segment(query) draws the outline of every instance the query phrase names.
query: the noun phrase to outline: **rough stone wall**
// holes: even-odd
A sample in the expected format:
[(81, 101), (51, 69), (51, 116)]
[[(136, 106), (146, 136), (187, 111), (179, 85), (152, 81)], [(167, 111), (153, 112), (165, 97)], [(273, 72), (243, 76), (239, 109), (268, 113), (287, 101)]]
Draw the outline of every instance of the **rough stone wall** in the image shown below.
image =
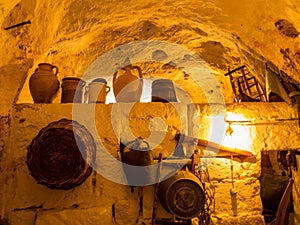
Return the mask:
[[(196, 53), (205, 61), (219, 81), (222, 89), (227, 93), (225, 97), (228, 103), (233, 100), (229, 82), (222, 76), (229, 68), (233, 69), (244, 64), (248, 66), (251, 72), (257, 76), (258, 80), (264, 85), (265, 62), (270, 61), (294, 80), (299, 81), (298, 75), (299, 65), (299, 38), (296, 34), (286, 36), (284, 31), (292, 26), (296, 31), (300, 29), (297, 22), (299, 18), (297, 7), (299, 3), (291, 1), (282, 1), (277, 4), (264, 0), (249, 3), (245, 1), (232, 1), (228, 2), (218, 1), (180, 1), (153, 1), (146, 3), (141, 3), (134, 1), (129, 1), (122, 3), (115, 1), (108, 1), (102, 2), (85, 0), (81, 1), (53, 1), (44, 2), (24, 0), (1, 4), (2, 10), (3, 28), (25, 21), (30, 20), (31, 24), (8, 30), (1, 30), (1, 35), (3, 39), (1, 46), (2, 51), (1, 60), (2, 65), (23, 63), (29, 60), (33, 60), (33, 66), (28, 72), (28, 77), (33, 73), (38, 63), (43, 62), (53, 63), (60, 68), (59, 79), (69, 76), (80, 77), (94, 60), (109, 50), (126, 43), (143, 40), (160, 40), (178, 44)], [(19, 98), (19, 102), (28, 102), (32, 101), (27, 88), (28, 79)], [(144, 71), (145, 76), (149, 76), (150, 71)], [(177, 75), (178, 80), (182, 79), (181, 75)], [(289, 23), (280, 22), (283, 19)]]
[[(300, 183), (299, 176), (299, 169), (297, 170), (293, 170), (293, 174), (292, 178), (294, 179), (294, 185), (292, 194), (293, 198), (294, 216), (294, 223), (295, 225), (300, 223), (300, 215), (299, 211), (300, 207), (300, 202), (299, 187)], [(299, 155), (296, 155), (296, 162), (298, 166), (299, 164)]]
[[(10, 120), (8, 116), (2, 116), (0, 120), (0, 124), (1, 128), (0, 133), (0, 173), (1, 175), (4, 174), (5, 169), (4, 168), (5, 160), (7, 157), (7, 151), (9, 148), (9, 143), (10, 125)], [(6, 183), (7, 180), (3, 178), (5, 177), (3, 176), (1, 176), (0, 189), (2, 190), (0, 193), (0, 198), (1, 206), (3, 201), (3, 196), (5, 196), (4, 191), (4, 187)]]
[[(198, 105), (198, 112), (197, 116), (193, 118), (194, 129), (199, 131), (199, 136), (204, 139), (209, 137), (213, 139), (219, 132), (226, 132), (226, 127), (231, 126), (233, 130), (232, 136), (224, 135), (222, 140), (224, 145), (248, 150), (253, 152), (255, 156), (255, 160), (249, 159), (245, 161), (237, 159), (233, 161), (233, 180), (232, 177), (231, 164), (230, 159), (223, 159), (207, 160), (209, 171), (211, 175), (211, 179), (216, 187), (216, 210), (214, 216), (216, 224), (227, 224), (229, 220), (234, 224), (246, 224), (249, 217), (253, 216), (251, 224), (261, 224), (259, 217), (255, 218), (255, 214), (259, 215), (262, 208), (259, 195), (260, 189), (258, 179), (261, 173), (261, 151), (271, 151), (293, 149), (295, 150), (299, 148), (299, 134), (300, 130), (298, 124), (296, 107), (290, 107), (284, 103), (271, 103), (267, 104), (255, 103), (240, 103), (238, 104), (228, 104), (226, 107), (225, 119), (226, 118), (225, 130), (222, 130), (222, 120), (217, 120), (219, 123), (218, 129), (213, 133), (207, 132), (212, 125), (214, 121), (218, 116), (223, 115), (222, 107), (214, 107), (207, 105)], [(239, 136), (239, 126), (249, 131), (245, 136)], [(298, 207), (299, 201), (297, 196), (294, 202)], [(293, 190), (297, 190), (298, 183)], [(232, 118), (232, 114), (237, 116)], [(226, 141), (229, 137), (230, 142)], [(205, 115), (211, 115), (209, 118)]]
[[(37, 183), (29, 174), (26, 163), (27, 147), (40, 130), (51, 122), (64, 118), (74, 118), (74, 108), (79, 107), (82, 112), (91, 112), (81, 117), (81, 123), (91, 125), (96, 124), (97, 130), (89, 129), (93, 135), (99, 150), (99, 141), (103, 142), (111, 155), (117, 158), (118, 136), (126, 134), (125, 128), (128, 124), (128, 114), (124, 113), (133, 106), (123, 103), (112, 104), (99, 105), (95, 108), (90, 104), (25, 104), (15, 105), (12, 115), (11, 128), (11, 143), (3, 169), (5, 173), (4, 196), (2, 207), (2, 216), (8, 219), (11, 225), (18, 224), (28, 225), (33, 224), (102, 224), (104, 220), (106, 224), (134, 224), (139, 216), (139, 199), (141, 193), (137, 187), (132, 195), (128, 186), (115, 183), (95, 172), (81, 185), (71, 190), (53, 190)], [(243, 160), (237, 157), (232, 161), (233, 167), (233, 181), (231, 175), (231, 159), (214, 159), (202, 162), (208, 169), (211, 181), (215, 188), (215, 211), (212, 217), (217, 224), (263, 224), (262, 211), (260, 196), (260, 185), (258, 179), (260, 175), (260, 151), (265, 148), (265, 142), (271, 147), (267, 150), (276, 150), (286, 146), (295, 147), (299, 146), (299, 129), (296, 122), (288, 120), (280, 123), (273, 123), (275, 119), (292, 118), (297, 109), (286, 107), (286, 103), (258, 104), (235, 104), (227, 106), (227, 112), (242, 113), (251, 123), (243, 126), (249, 127), (257, 132), (253, 140), (253, 144), (249, 150), (253, 152), (254, 158)], [(133, 133), (147, 138), (152, 131), (169, 132), (171, 136), (166, 136), (164, 147), (156, 147), (156, 153), (165, 150), (164, 155), (168, 155), (175, 144), (173, 134), (187, 130), (187, 135), (191, 132), (187, 127), (191, 124), (188, 120), (193, 119), (193, 129), (199, 129), (198, 124), (211, 121), (211, 115), (217, 115), (209, 110), (209, 105), (197, 105), (199, 111), (194, 115), (189, 114), (189, 107), (177, 103), (175, 109), (171, 104), (153, 103), (141, 103), (135, 105), (130, 115), (131, 128)], [(117, 107), (114, 112), (123, 114), (125, 119), (121, 115), (114, 131), (109, 124), (110, 117), (113, 107)], [(288, 134), (281, 142), (271, 145), (273, 139), (282, 134), (282, 129), (287, 130)], [(147, 190), (148, 201), (151, 206), (151, 197), (152, 191)], [(263, 113), (276, 108), (271, 114)], [(149, 215), (150, 206), (144, 213)], [(113, 207), (115, 211), (114, 217), (111, 211)], [(270, 128), (273, 132), (265, 134)], [(161, 118), (150, 122), (155, 117)], [(254, 126), (251, 122), (260, 124)], [(288, 109), (283, 112), (280, 108)], [(163, 212), (159, 215), (168, 215)], [(205, 126), (200, 129), (205, 131)], [(96, 119), (91, 121), (91, 117)], [(162, 119), (166, 125), (162, 124)]]
[[(10, 113), (14, 99), (18, 97), (19, 102), (32, 102), (28, 87), (28, 80), (39, 62), (48, 62), (57, 65), (60, 69), (59, 79), (68, 76), (80, 76), (95, 59), (107, 51), (122, 44), (137, 40), (162, 40), (179, 44), (195, 52), (205, 60), (218, 80), (225, 96), (225, 102), (232, 102), (232, 94), (228, 79), (223, 77), (228, 67), (232, 69), (245, 63), (263, 84), (264, 62), (270, 61), (290, 76), (289, 78), (299, 82), (299, 34), (299, 2), (290, 0), (280, 1), (261, 0), (257, 1), (194, 1), (156, 1), (146, 2), (128, 1), (124, 2), (114, 1), (49, 1), (14, 0), (0, 2), (0, 19), (1, 27), (0, 34), (2, 42), (0, 42), (0, 81), (2, 85), (0, 91), (1, 130), (0, 135), (1, 165), (3, 169), (3, 162), (10, 159), (8, 152), (10, 144), (7, 130), (11, 120)], [(280, 116), (267, 118), (271, 125), (259, 124), (254, 128), (260, 134), (253, 140), (258, 149), (269, 150), (299, 147), (297, 136), (293, 135), (294, 121), (280, 121), (284, 113), (289, 112), (290, 107), (284, 107)], [(18, 219), (31, 220), (35, 214), (21, 211), (14, 218)], [(31, 20), (31, 24), (8, 30), (4, 28), (27, 20)], [(277, 104), (271, 104), (271, 110), (266, 109), (264, 113), (278, 113)], [(2, 172), (0, 184), (5, 184), (9, 180), (9, 176)], [(144, 76), (150, 76), (152, 70), (145, 69)], [(179, 81), (183, 78), (181, 74), (173, 78)], [(194, 88), (189, 90), (197, 97), (198, 95)], [(294, 118), (294, 111), (290, 116)], [(58, 97), (55, 102), (60, 102)], [(5, 211), (2, 206), (1, 212)]]
[[(29, 174), (26, 163), (26, 159), (27, 147), (40, 130), (51, 122), (64, 118), (72, 119), (72, 104), (53, 104), (39, 105), (24, 104), (15, 106), (12, 119), (12, 124), (11, 145), (5, 165), (5, 177), (6, 181), (4, 189), (5, 194), (2, 209), (2, 216), (8, 219), (10, 224), (21, 224), (25, 225), (34, 224), (73, 224), (135, 224), (139, 216), (139, 204), (140, 192), (138, 187), (132, 195), (129, 187), (111, 181), (95, 172), (79, 187), (67, 191), (59, 190), (52, 190), (37, 183)], [(130, 127), (141, 136), (148, 135), (152, 129), (159, 130), (163, 133), (167, 130), (172, 133), (181, 131), (181, 123), (176, 123), (180, 121), (184, 124), (186, 112), (183, 106), (178, 105), (179, 116), (174, 113), (173, 107), (165, 107), (159, 103), (154, 107), (149, 104), (136, 106), (131, 115), (133, 123)], [(87, 114), (79, 120), (80, 123), (88, 125), (97, 145), (99, 150), (99, 142), (104, 142), (105, 147), (110, 154), (116, 157), (119, 146), (118, 138), (123, 131), (126, 134), (123, 127), (129, 124), (120, 116), (117, 120), (115, 134), (110, 123), (110, 116), (113, 105), (98, 105), (95, 110), (97, 131), (93, 130), (93, 115)], [(104, 168), (106, 176), (116, 176), (120, 171), (113, 169), (111, 164), (99, 165)], [(169, 155), (171, 150), (176, 143), (173, 136), (173, 146), (167, 141), (164, 153), (165, 157)], [(163, 119), (167, 126), (162, 126), (161, 121), (148, 124), (152, 116), (157, 116)], [(79, 107), (86, 112), (93, 112), (93, 106), (88, 104), (82, 105), (80, 103)], [(124, 113), (129, 104), (124, 104), (117, 109), (116, 113)], [(115, 212), (113, 217), (112, 211), (114, 207)], [(157, 150), (161, 152), (162, 148)]]

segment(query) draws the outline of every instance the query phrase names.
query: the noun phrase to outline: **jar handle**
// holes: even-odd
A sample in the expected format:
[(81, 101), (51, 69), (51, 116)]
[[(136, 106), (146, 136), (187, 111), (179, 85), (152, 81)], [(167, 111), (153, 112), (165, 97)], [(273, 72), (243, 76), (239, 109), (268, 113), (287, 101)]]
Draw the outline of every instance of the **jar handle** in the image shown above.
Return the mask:
[(110, 91), (110, 87), (108, 86), (106, 86), (106, 94)]
[(88, 94), (89, 90), (89, 87), (87, 86), (85, 87), (84, 98), (84, 102), (88, 103), (88, 96), (89, 92)]
[(112, 82), (114, 83), (118, 76), (119, 72), (123, 70), (124, 71), (126, 71), (125, 68), (122, 68), (120, 69), (114, 73), (113, 77), (113, 81)]
[(53, 65), (52, 68), (53, 73), (54, 71), (54, 75), (57, 75), (59, 70), (58, 71), (58, 67)]
[(140, 67), (136, 66), (132, 66), (130, 65), (128, 66), (127, 66), (118, 70), (118, 71), (114, 73), (113, 78), (113, 83), (114, 83), (117, 77), (119, 72), (123, 70), (126, 74), (126, 71), (131, 71), (135, 69), (139, 72), (138, 73), (139, 78), (142, 78), (142, 73)]
[(140, 78), (142, 78), (142, 73), (140, 67), (136, 66), (132, 66), (131, 69), (131, 70), (136, 69), (138, 71), (139, 77)]

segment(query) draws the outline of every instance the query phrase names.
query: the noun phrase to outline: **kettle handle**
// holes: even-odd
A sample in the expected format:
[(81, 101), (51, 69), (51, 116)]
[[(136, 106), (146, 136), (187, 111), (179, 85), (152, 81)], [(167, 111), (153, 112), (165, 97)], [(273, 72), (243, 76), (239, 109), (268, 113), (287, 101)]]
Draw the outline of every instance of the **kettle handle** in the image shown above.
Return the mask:
[(139, 139), (143, 140), (141, 141), (146, 144), (148, 149), (150, 149), (150, 147), (149, 143), (144, 140), (140, 137), (138, 137), (138, 138), (128, 142), (129, 143), (126, 143), (125, 147), (131, 148), (130, 147), (130, 145), (135, 144)]
[(52, 68), (53, 73), (54, 71), (54, 75), (57, 75), (59, 70), (58, 71), (58, 67), (53, 65)]

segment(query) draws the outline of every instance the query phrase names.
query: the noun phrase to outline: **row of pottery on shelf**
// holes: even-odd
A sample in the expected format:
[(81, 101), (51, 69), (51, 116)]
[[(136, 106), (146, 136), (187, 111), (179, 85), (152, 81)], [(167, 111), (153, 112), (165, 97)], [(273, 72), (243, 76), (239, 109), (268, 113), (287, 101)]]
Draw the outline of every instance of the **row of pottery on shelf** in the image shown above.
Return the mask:
[[(142, 95), (143, 89), (143, 79), (141, 69), (137, 66), (130, 66), (125, 67), (115, 73), (113, 77), (113, 89), (115, 98), (117, 102), (139, 102)], [(151, 102), (177, 102), (177, 99), (174, 85), (172, 81), (168, 79), (157, 79), (152, 82), (152, 94)]]
[(111, 87), (107, 86), (107, 82), (105, 79), (101, 78), (94, 79), (93, 81), (86, 86), (86, 82), (79, 78), (73, 77), (62, 78), (62, 84), (61, 86), (62, 88), (61, 103), (82, 103), (83, 93), (84, 90), (84, 97), (87, 102), (92, 103), (105, 103), (106, 101), (106, 96), (109, 91)]
[[(60, 83), (57, 77), (58, 67), (47, 63), (40, 63), (30, 78), (29, 83), (29, 89), (34, 102), (35, 103), (51, 103), (53, 99), (56, 95), (60, 87)], [(67, 77), (62, 79), (61, 89), (62, 87), (61, 103), (81, 103), (82, 101), (83, 89), (86, 83), (86, 82), (79, 78), (75, 77)], [(90, 102), (98, 102), (105, 103), (106, 95), (110, 89), (107, 85), (106, 79), (99, 78), (92, 81), (86, 88), (86, 93), (89, 93), (88, 97)]]
[[(61, 89), (62, 87), (61, 103), (82, 103), (83, 91), (85, 91), (84, 96), (86, 101), (90, 103), (105, 103), (107, 94), (110, 90), (106, 80), (102, 78), (95, 79), (85, 87), (86, 82), (79, 78), (75, 77), (67, 77), (62, 79)], [(46, 63), (40, 63), (35, 71), (30, 78), (29, 85), (30, 92), (35, 103), (51, 103), (59, 90), (60, 84), (57, 78), (58, 69), (56, 66)], [(143, 87), (143, 79), (141, 70), (139, 67), (130, 65), (123, 68), (116, 72), (113, 76), (113, 91), (117, 102), (139, 102), (142, 95)], [(160, 79), (152, 82), (152, 102), (177, 102), (174, 85), (172, 81), (167, 79)]]
[(62, 79), (62, 84), (61, 86), (62, 88), (61, 103), (82, 103), (83, 95), (83, 91), (84, 93), (84, 99), (89, 103), (105, 103), (107, 94), (110, 90), (110, 86), (107, 86), (107, 82), (105, 79), (101, 78), (94, 79), (93, 81), (86, 86), (86, 82), (79, 78), (73, 77), (67, 77)]

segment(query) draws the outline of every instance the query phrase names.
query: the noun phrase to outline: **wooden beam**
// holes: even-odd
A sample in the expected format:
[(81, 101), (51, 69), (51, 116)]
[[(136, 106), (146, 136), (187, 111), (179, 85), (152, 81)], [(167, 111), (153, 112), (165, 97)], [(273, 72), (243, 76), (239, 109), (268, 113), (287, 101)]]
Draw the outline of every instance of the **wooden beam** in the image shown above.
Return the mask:
[(234, 154), (243, 156), (252, 157), (253, 156), (252, 152), (245, 150), (234, 148), (232, 148), (220, 145), (214, 142), (208, 141), (209, 140), (200, 139), (180, 134), (176, 134), (175, 137), (176, 141), (180, 139), (180, 136), (184, 136), (184, 141), (192, 143), (196, 143), (199, 146), (201, 146), (214, 151), (216, 152), (221, 151), (228, 152)]

